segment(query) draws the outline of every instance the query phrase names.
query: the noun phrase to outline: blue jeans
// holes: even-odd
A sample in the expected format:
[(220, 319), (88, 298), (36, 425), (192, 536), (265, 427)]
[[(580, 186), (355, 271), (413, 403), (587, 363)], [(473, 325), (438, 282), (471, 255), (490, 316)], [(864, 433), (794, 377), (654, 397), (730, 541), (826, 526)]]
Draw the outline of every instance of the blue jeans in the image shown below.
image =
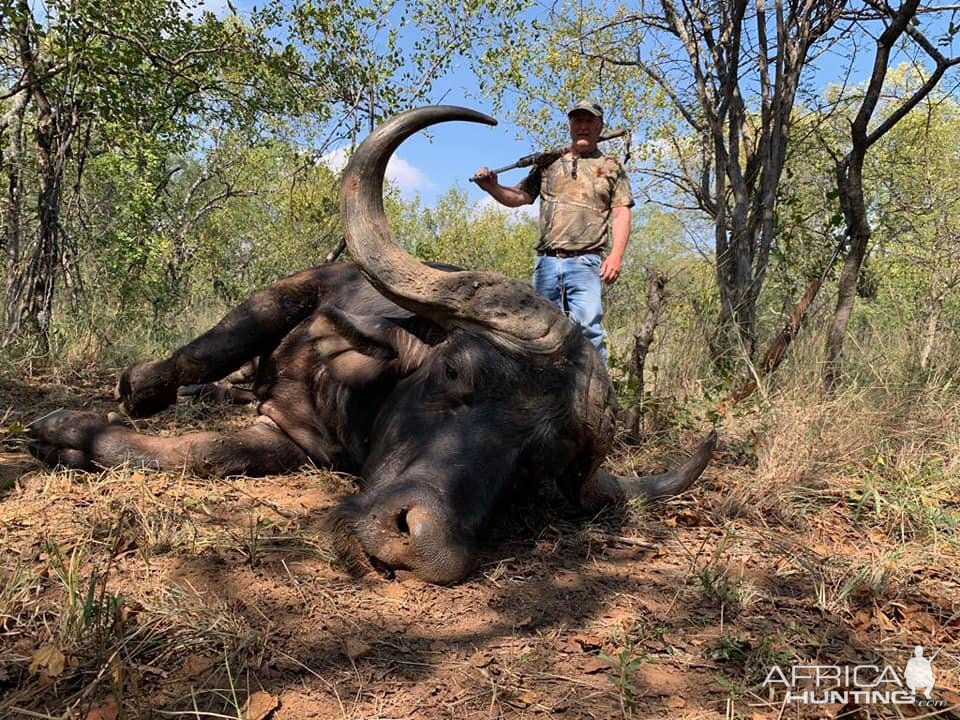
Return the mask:
[(601, 258), (599, 254), (589, 254), (565, 258), (538, 255), (534, 264), (533, 287), (538, 294), (555, 303), (575, 323), (580, 326), (584, 335), (600, 352), (603, 362), (607, 364), (606, 334), (601, 325), (603, 314), (601, 298), (602, 290), (600, 275)]

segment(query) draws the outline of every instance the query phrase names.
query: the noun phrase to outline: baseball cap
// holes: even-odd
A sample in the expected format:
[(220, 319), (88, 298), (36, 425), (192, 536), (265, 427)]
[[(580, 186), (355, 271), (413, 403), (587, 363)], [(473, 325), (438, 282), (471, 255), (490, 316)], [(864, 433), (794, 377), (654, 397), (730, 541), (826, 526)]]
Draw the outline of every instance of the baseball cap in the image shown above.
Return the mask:
[(601, 119), (603, 118), (603, 110), (599, 103), (589, 99), (582, 99), (568, 111), (568, 116), (577, 111), (586, 111)]

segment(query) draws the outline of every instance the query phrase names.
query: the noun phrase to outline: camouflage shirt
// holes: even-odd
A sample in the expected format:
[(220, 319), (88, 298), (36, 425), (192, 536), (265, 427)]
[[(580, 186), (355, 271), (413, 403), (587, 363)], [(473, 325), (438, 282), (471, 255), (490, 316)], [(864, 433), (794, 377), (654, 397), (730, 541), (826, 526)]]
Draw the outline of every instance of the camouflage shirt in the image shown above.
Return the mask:
[(517, 186), (533, 198), (541, 197), (539, 222), (540, 237), (536, 250), (603, 251), (609, 234), (611, 212), (614, 207), (633, 207), (633, 202), (629, 179), (617, 157), (605, 155), (598, 150), (592, 154), (574, 159), (568, 156), (563, 156), (544, 169), (536, 168)]

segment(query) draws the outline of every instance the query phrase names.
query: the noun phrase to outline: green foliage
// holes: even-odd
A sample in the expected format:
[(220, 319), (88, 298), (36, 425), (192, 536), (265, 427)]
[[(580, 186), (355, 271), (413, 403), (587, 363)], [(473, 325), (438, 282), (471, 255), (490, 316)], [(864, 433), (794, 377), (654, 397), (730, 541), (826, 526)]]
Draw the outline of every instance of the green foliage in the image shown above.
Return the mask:
[(437, 200), (435, 207), (425, 208), (417, 197), (408, 202), (395, 197), (389, 204), (388, 211), (396, 236), (407, 249), (424, 261), (448, 263), (471, 269), (493, 271), (518, 279), (529, 280), (532, 270), (537, 233), (536, 221), (529, 216), (506, 211), (494, 205), (471, 206), (462, 190), (453, 188)]
[[(61, 347), (77, 337), (81, 326), (99, 319), (122, 336), (127, 330), (157, 337), (193, 302), (234, 302), (252, 287), (321, 259), (338, 240), (336, 178), (317, 160), (342, 144), (351, 144), (376, 121), (428, 99), (433, 84), (477, 38), (490, 32), (485, 18), (498, 7), (488, 0), (454, 4), (430, 0), (403, 5), (381, 0), (338, 6), (306, 0), (273, 0), (258, 8), (218, 17), (191, 0), (122, 0), (116, 3), (50, 1), (40, 11), (21, 1), (3, 3), (3, 16), (14, 23), (0, 45), (1, 94), (28, 98), (22, 137), (30, 140), (42, 117), (46, 134), (36, 136), (50, 193), (40, 206), (57, 212), (31, 214), (28, 202), (4, 204), (1, 246), (10, 251), (3, 271), (7, 287), (33, 287), (24, 277), (40, 217), (50, 238), (61, 228), (68, 241), (61, 245), (47, 241), (43, 250), (62, 271), (72, 293), (40, 314), (67, 313), (53, 328)], [(9, 162), (0, 163), (7, 184), (34, 193), (39, 184), (28, 141)], [(55, 278), (48, 272), (45, 296), (52, 297)], [(18, 295), (5, 297), (8, 311), (18, 307)], [(37, 79), (20, 86), (22, 77)]]
[(46, 550), (50, 558), (50, 571), (63, 588), (63, 600), (52, 639), (68, 651), (95, 651), (99, 659), (106, 660), (105, 647), (110, 640), (116, 625), (123, 622), (122, 612), (126, 602), (124, 597), (106, 590), (109, 568), (93, 568), (88, 577), (84, 577), (84, 567), (86, 563), (88, 547), (82, 544), (73, 549), (67, 557), (56, 544), (50, 543)]
[(946, 464), (942, 455), (934, 453), (928, 455), (919, 463), (902, 463), (892, 452), (888, 460), (884, 453), (876, 456), (872, 469), (862, 473), (863, 486), (852, 488), (848, 494), (848, 501), (852, 508), (852, 514), (856, 521), (868, 527), (878, 527), (901, 543), (917, 539), (938, 543), (945, 542), (957, 545), (957, 531), (960, 527), (960, 512), (949, 508), (949, 500), (953, 495), (956, 479), (946, 469)]
[(296, 153), (283, 143), (268, 143), (250, 148), (227, 136), (200, 161), (191, 156), (175, 156), (161, 160), (141, 154), (133, 158), (117, 152), (101, 155), (92, 162), (85, 175), (84, 196), (91, 206), (116, 209), (92, 215), (95, 222), (75, 230), (94, 251), (84, 260), (83, 270), (97, 280), (86, 293), (86, 323), (104, 323), (104, 342), (122, 342), (126, 348), (166, 346), (195, 334), (223, 310), (245, 298), (255, 288), (321, 261), (340, 238), (337, 203), (338, 180), (326, 166)]
[(762, 680), (773, 666), (784, 666), (796, 661), (798, 654), (794, 649), (785, 644), (782, 637), (788, 633), (777, 633), (757, 641), (742, 633), (733, 636), (723, 635), (718, 643), (710, 652), (710, 657), (724, 665), (726, 675), (715, 676), (719, 683), (732, 693), (738, 695), (749, 691), (751, 687)]
[(634, 646), (630, 645), (612, 656), (600, 652), (599, 658), (609, 664), (612, 669), (606, 673), (607, 679), (617, 690), (622, 708), (625, 716), (635, 710), (637, 689), (633, 683), (631, 676), (642, 664), (646, 658), (643, 654), (637, 654)]

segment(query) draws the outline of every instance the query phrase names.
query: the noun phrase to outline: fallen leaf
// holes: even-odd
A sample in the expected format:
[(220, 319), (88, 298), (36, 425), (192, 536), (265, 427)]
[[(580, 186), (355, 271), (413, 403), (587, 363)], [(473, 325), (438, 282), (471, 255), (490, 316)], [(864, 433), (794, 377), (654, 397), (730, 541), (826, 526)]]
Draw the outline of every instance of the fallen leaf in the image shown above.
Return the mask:
[(188, 676), (195, 676), (209, 671), (214, 666), (214, 661), (209, 658), (199, 655), (192, 654), (187, 657), (182, 664), (182, 668)]
[(126, 673), (123, 664), (117, 656), (114, 656), (110, 661), (111, 676), (116, 687), (120, 687), (123, 685)]
[(894, 631), (897, 627), (885, 613), (878, 609), (875, 613), (875, 617), (878, 625), (883, 629), (890, 631)]
[(685, 707), (687, 703), (686, 699), (680, 696), (674, 696), (667, 697), (664, 701), (664, 705), (669, 708), (674, 709), (680, 709)]
[(65, 656), (54, 644), (46, 644), (34, 653), (29, 667), (29, 671), (34, 674), (44, 671), (49, 678), (57, 677), (63, 673), (65, 666)]
[(92, 709), (85, 715), (84, 720), (116, 720), (119, 716), (119, 709), (115, 703), (111, 702), (106, 704)]
[(495, 658), (492, 654), (480, 651), (478, 651), (468, 661), (474, 668), (483, 668), (495, 662)]
[(832, 546), (821, 543), (815, 542), (807, 546), (809, 550), (810, 550), (820, 557), (826, 557), (832, 554)]
[(347, 638), (344, 643), (344, 647), (345, 653), (352, 663), (360, 658), (367, 656), (372, 650), (371, 646), (360, 640), (353, 638)]
[(692, 508), (684, 508), (679, 511), (676, 516), (678, 521), (684, 525), (689, 526), (695, 526), (703, 524), (703, 516), (701, 512)]
[(611, 666), (609, 662), (598, 657), (592, 657), (585, 660), (581, 667), (582, 672), (586, 674), (592, 674), (607, 671), (611, 669)]
[(881, 544), (885, 542), (887, 538), (885, 534), (878, 529), (874, 528), (869, 530), (866, 534), (868, 539), (874, 543)]
[(527, 706), (534, 705), (538, 703), (538, 697), (533, 691), (525, 690), (520, 692), (517, 698), (520, 702)]
[(280, 705), (278, 697), (262, 691), (258, 691), (249, 696), (241, 711), (243, 720), (264, 720)]
[(909, 617), (912, 626), (918, 626), (933, 636), (940, 631), (940, 626), (936, 618), (927, 612), (918, 612), (913, 614)]
[(581, 647), (585, 650), (590, 650), (597, 649), (603, 646), (604, 641), (601, 637), (594, 635), (577, 634), (573, 636), (572, 641)]

